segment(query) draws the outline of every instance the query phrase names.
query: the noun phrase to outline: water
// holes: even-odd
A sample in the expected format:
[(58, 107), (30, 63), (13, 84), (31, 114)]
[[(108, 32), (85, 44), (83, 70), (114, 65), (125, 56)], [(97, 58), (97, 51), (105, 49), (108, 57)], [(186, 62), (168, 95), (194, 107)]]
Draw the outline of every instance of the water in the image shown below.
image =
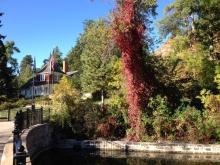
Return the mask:
[(33, 161), (33, 165), (220, 165), (220, 155), (209, 155), (177, 154), (173, 154), (151, 153), (131, 152), (127, 153), (118, 151), (86, 151), (58, 150), (50, 150), (45, 152), (40, 155)]

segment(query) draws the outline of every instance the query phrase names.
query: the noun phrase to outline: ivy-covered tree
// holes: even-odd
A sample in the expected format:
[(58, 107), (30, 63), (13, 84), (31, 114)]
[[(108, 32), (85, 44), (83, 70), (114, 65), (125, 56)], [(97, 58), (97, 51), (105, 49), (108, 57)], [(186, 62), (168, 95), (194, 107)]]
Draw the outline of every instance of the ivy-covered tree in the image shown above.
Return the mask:
[(127, 89), (127, 101), (129, 105), (128, 112), (129, 123), (131, 128), (131, 131), (129, 136), (130, 140), (139, 141), (142, 132), (141, 125), (141, 111), (145, 106), (151, 95), (153, 88), (154, 75), (151, 71), (151, 69), (147, 69), (145, 62), (146, 51), (143, 49), (150, 45), (144, 41), (149, 41), (149, 36), (144, 35), (146, 31), (149, 35), (150, 23), (151, 23), (150, 16), (155, 15), (156, 1), (130, 0), (117, 0), (117, 7), (114, 12), (113, 17), (113, 24), (112, 26), (113, 38), (118, 46), (122, 54), (123, 63), (124, 69), (124, 74), (126, 78), (128, 91)]

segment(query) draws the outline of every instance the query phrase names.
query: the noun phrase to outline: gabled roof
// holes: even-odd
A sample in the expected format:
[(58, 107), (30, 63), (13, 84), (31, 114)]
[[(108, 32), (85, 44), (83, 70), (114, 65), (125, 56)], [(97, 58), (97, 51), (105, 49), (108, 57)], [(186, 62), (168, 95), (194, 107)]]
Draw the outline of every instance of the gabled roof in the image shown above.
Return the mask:
[[(47, 63), (35, 74), (35, 78), (37, 74), (44, 73), (51, 73), (51, 67), (50, 69), (51, 65), (50, 64), (53, 57), (51, 56)], [(68, 76), (71, 76), (79, 72), (77, 71), (72, 71), (64, 73), (56, 62), (54, 62), (53, 72), (64, 74)], [(33, 75), (25, 84), (20, 87), (20, 89), (22, 89), (26, 88), (30, 86), (32, 86), (33, 80)], [(36, 86), (45, 84), (45, 82), (37, 81), (35, 79), (34, 83)]]
[[(51, 68), (50, 64), (53, 57), (51, 56), (47, 63), (40, 69), (41, 70), (36, 73), (47, 72), (47, 73), (51, 72), (51, 70), (50, 66)], [(54, 65), (54, 69), (53, 72), (57, 72), (65, 74), (61, 69), (57, 63), (55, 61)]]

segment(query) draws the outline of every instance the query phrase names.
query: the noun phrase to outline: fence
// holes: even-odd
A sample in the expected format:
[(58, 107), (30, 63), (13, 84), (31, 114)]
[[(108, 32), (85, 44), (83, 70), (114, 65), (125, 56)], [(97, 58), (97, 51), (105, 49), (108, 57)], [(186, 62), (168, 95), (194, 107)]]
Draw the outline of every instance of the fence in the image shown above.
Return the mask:
[(24, 110), (23, 108), (15, 108), (15, 109), (1, 110), (0, 111), (0, 121), (10, 121), (14, 120), (17, 112), (21, 110), (21, 111), (25, 111)]
[(11, 117), (10, 113), (11, 114), (10, 108), (9, 110), (1, 110), (0, 113), (0, 120), (4, 120), (3, 121), (5, 120), (10, 121), (10, 115)]
[(43, 123), (43, 108), (39, 109), (28, 109), (25, 111), (21, 111), (17, 112), (15, 119), (15, 121), (17, 121), (19, 125), (20, 130), (22, 130), (28, 128), (32, 125), (39, 124)]
[(25, 151), (25, 149), (23, 145), (22, 144), (21, 136), (22, 130), (30, 127), (30, 126), (43, 123), (44, 121), (50, 119), (50, 109), (46, 110), (43, 110), (43, 108), (37, 109), (34, 108), (34, 107), (31, 109), (27, 109), (26, 111), (22, 111), (22, 110), (16, 112), (15, 121), (15, 127), (13, 132), (14, 136), (14, 165), (25, 165), (26, 163), (26, 157), (28, 157), (28, 155)]
[[(23, 111), (21, 112), (27, 113), (28, 109), (26, 108), (14, 108), (16, 109), (0, 110), (0, 122), (3, 121), (14, 121), (15, 119), (15, 117), (17, 113), (18, 112)], [(50, 108), (46, 108), (48, 109), (43, 109), (43, 121), (46, 121), (50, 119)], [(37, 115), (29, 109), (29, 114), (28, 112), (29, 118), (33, 116), (34, 117)], [(41, 109), (39, 108), (37, 109), (35, 110), (38, 111)], [(26, 116), (25, 113), (24, 116)], [(31, 122), (30, 124), (32, 124)]]

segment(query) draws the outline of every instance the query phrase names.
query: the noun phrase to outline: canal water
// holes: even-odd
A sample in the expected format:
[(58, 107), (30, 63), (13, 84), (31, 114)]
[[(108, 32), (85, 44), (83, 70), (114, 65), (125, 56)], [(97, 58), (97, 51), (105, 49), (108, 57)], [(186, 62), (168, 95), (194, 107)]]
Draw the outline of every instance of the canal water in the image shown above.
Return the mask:
[(174, 154), (152, 153), (131, 152), (127, 152), (129, 153), (117, 151), (88, 151), (58, 150), (50, 150), (40, 154), (32, 163), (34, 165), (220, 165), (220, 156), (216, 155), (204, 155), (184, 154)]

